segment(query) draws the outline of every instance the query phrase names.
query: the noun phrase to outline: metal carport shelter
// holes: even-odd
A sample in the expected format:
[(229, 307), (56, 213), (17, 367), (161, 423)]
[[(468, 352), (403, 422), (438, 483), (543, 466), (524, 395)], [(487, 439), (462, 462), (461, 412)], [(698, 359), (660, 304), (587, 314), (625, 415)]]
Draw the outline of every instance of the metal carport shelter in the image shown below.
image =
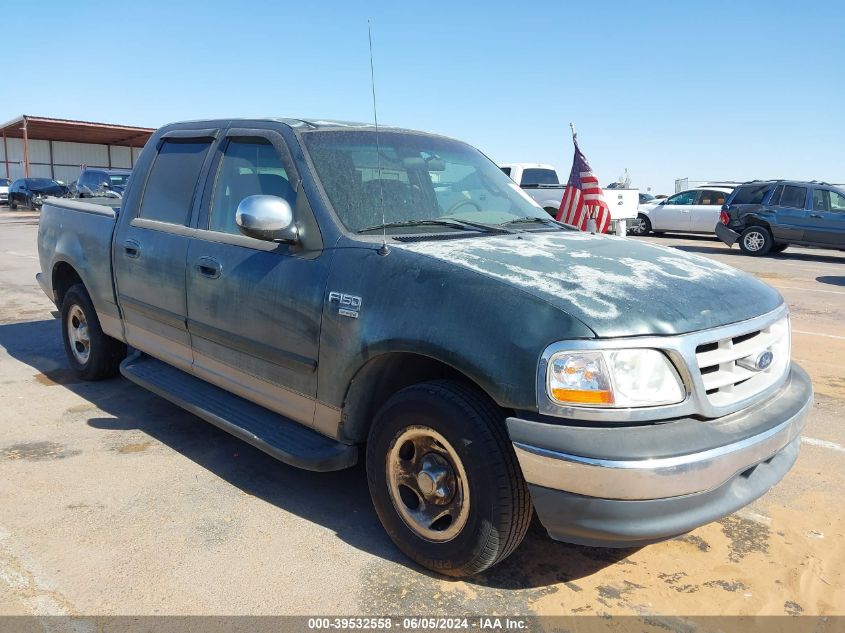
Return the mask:
[(3, 141), (0, 145), (0, 176), (13, 179), (23, 177), (47, 177), (69, 182), (77, 178), (83, 166), (109, 168), (132, 168), (142, 147), (153, 133), (155, 129), (129, 126), (23, 115), (0, 126)]

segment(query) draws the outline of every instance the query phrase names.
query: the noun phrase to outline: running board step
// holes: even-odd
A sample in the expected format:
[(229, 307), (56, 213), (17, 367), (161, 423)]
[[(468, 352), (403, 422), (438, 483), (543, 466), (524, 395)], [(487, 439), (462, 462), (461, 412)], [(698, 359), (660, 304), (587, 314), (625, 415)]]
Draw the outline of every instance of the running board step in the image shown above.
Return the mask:
[(354, 465), (357, 461), (358, 448), (335, 441), (269, 410), (246, 400), (152, 357), (136, 352), (121, 363), (120, 372), (128, 379), (239, 438), (287, 464), (307, 470), (322, 472), (340, 470)]

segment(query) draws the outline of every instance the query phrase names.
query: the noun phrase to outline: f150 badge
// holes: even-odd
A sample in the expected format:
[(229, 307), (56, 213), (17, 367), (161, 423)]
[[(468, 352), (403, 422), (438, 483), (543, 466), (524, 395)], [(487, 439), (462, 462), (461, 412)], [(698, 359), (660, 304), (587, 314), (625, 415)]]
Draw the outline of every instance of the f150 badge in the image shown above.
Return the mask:
[(334, 291), (329, 292), (329, 303), (337, 303), (339, 315), (358, 319), (362, 301), (361, 297)]

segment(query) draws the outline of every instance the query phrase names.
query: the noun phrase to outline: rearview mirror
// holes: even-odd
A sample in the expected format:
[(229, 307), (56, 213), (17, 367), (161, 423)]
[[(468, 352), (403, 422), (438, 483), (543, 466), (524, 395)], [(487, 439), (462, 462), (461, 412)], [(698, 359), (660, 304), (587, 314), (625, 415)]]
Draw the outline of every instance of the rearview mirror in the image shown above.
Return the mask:
[(289, 203), (284, 199), (276, 196), (266, 195), (252, 195), (241, 200), (236, 211), (236, 222), (241, 233), (249, 237), (263, 240), (293, 244), (299, 242), (299, 233), (293, 219), (293, 212)]

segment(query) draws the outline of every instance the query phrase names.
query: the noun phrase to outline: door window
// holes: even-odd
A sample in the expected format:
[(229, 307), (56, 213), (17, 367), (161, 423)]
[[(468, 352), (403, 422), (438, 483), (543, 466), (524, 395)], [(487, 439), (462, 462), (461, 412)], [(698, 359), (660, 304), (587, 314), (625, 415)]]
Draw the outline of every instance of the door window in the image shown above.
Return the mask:
[(785, 185), (782, 192), (778, 206), (785, 207), (804, 209), (806, 203), (807, 191), (807, 187), (800, 187), (792, 185)]
[(839, 193), (835, 191), (829, 191), (830, 210), (838, 212), (845, 212), (845, 195)]
[(288, 201), (292, 208), (295, 206), (295, 192), (289, 182), (285, 166), (274, 147), (264, 139), (232, 140), (228, 142), (217, 171), (210, 215), (209, 230), (232, 234), (240, 234), (235, 218), (237, 207), (244, 198), (254, 195), (270, 195), (280, 197)]
[(830, 198), (828, 190), (815, 189), (813, 192), (813, 203), (812, 207), (814, 211), (830, 211)]
[(669, 197), (666, 201), (666, 205), (691, 205), (695, 203), (698, 193), (697, 191), (686, 191)]
[(185, 225), (189, 222), (194, 195), (199, 175), (210, 145), (209, 141), (169, 139), (163, 142), (148, 177), (139, 213), (139, 217), (174, 224)]

